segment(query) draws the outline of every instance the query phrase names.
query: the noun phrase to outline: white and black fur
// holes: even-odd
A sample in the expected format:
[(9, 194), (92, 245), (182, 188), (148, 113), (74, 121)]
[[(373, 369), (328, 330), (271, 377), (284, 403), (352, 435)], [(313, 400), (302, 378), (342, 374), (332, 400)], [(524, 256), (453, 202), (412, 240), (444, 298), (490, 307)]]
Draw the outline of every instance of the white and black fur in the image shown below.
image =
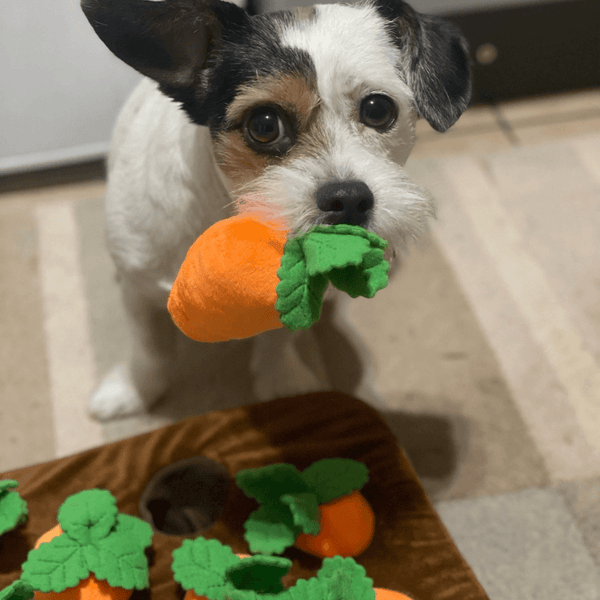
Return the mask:
[[(426, 230), (428, 220), (435, 212), (430, 196), (409, 180), (403, 168), (415, 140), (415, 120), (422, 116), (439, 132), (450, 128), (468, 105), (471, 89), (468, 54), (464, 39), (454, 27), (440, 19), (419, 14), (401, 0), (370, 0), (348, 5), (332, 4), (252, 16), (237, 5), (216, 0), (81, 0), (83, 11), (101, 39), (115, 55), (146, 76), (126, 104), (117, 123), (109, 157), (106, 212), (108, 246), (115, 262), (132, 331), (134, 349), (131, 365), (116, 367), (93, 394), (90, 413), (101, 420), (149, 409), (169, 388), (174, 375), (176, 329), (166, 310), (169, 291), (189, 247), (209, 225), (234, 214), (239, 196), (260, 198), (263, 206), (284, 216), (293, 236), (315, 225), (345, 222), (363, 225), (389, 241), (387, 256), (392, 258)], [(253, 363), (256, 393), (259, 399), (309, 391), (319, 386), (319, 377), (296, 356), (290, 334), (283, 328), (256, 336)]]

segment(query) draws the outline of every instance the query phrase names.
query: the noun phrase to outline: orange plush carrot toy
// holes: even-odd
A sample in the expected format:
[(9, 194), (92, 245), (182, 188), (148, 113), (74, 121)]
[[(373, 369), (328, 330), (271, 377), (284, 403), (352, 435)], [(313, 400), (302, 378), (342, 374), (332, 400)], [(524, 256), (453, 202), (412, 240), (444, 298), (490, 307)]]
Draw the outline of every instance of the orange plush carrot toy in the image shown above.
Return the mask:
[(250, 215), (237, 215), (218, 222), (203, 233), (191, 247), (182, 265), (169, 297), (168, 309), (175, 323), (189, 337), (197, 341), (210, 342), (223, 341), (234, 338), (245, 338), (282, 326), (275, 304), (277, 299), (276, 288), (279, 281), (277, 273), (284, 250), (287, 232), (283, 224), (275, 221), (261, 221)]
[(189, 337), (197, 341), (213, 342), (245, 338), (285, 325), (290, 330), (307, 328), (319, 319), (323, 294), (329, 283), (355, 297), (360, 296), (371, 297), (388, 283), (389, 263), (382, 258), (387, 241), (359, 226), (345, 225), (318, 226), (304, 234), (289, 239), (285, 223), (263, 210), (261, 215), (256, 209), (253, 213), (240, 214), (218, 222), (206, 230), (190, 248), (174, 283), (168, 302), (168, 309), (176, 325)]

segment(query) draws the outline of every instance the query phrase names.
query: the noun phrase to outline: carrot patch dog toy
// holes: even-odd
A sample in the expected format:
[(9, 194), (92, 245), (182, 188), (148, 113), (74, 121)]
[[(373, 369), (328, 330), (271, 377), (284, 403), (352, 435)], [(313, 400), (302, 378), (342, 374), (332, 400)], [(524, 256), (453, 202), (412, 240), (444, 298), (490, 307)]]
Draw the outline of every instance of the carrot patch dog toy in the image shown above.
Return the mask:
[(383, 259), (387, 241), (359, 226), (345, 225), (317, 226), (304, 235), (287, 240), (286, 226), (276, 220), (264, 220), (249, 214), (241, 214), (218, 222), (204, 232), (190, 248), (174, 283), (168, 302), (168, 309), (175, 323), (188, 336), (197, 341), (211, 342), (250, 337), (262, 332), (284, 326), (291, 330), (308, 328), (319, 319), (323, 295), (329, 282), (353, 297), (362, 296), (371, 297), (388, 283), (389, 263)]
[(246, 495), (256, 499), (261, 507), (251, 514), (245, 524), (245, 538), (252, 552), (267, 554), (279, 554), (292, 545), (319, 557), (346, 556), (356, 556), (362, 553), (370, 544), (374, 531), (374, 514), (369, 504), (359, 491), (368, 480), (368, 470), (364, 464), (352, 459), (320, 459), (302, 472), (290, 464), (281, 463), (258, 468), (239, 471), (236, 476), (236, 482)]
[(127, 600), (135, 589), (149, 588), (148, 562), (144, 550), (151, 545), (152, 529), (149, 524), (136, 517), (118, 513), (114, 497), (107, 490), (93, 489), (80, 492), (67, 498), (58, 511), (58, 525), (41, 536), (22, 567), (22, 577), (0, 593), (0, 600), (123, 600)]

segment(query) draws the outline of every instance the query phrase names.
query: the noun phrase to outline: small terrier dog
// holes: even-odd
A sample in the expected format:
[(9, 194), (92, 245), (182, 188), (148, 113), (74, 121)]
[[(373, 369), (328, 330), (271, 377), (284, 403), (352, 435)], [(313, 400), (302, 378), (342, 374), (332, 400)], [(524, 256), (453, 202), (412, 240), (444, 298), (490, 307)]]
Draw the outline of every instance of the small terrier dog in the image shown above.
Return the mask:
[[(318, 224), (350, 223), (360, 225), (388, 240), (387, 258), (391, 259), (424, 231), (435, 209), (430, 196), (407, 178), (403, 168), (415, 141), (415, 120), (422, 116), (439, 132), (450, 128), (466, 108), (472, 95), (467, 43), (454, 27), (441, 19), (417, 13), (401, 0), (362, 0), (355, 4), (327, 4), (253, 16), (235, 4), (214, 0), (80, 0), (83, 11), (100, 38), (116, 56), (146, 76), (125, 105), (116, 126), (109, 156), (106, 207), (107, 243), (115, 263), (133, 339), (131, 364), (116, 366), (92, 395), (89, 413), (102, 420), (146, 410), (165, 394), (175, 375), (177, 330), (166, 309), (169, 292), (188, 249), (205, 229), (234, 213), (237, 199), (255, 194), (286, 219), (291, 232), (300, 234)], [(310, 391), (319, 387), (319, 377), (299, 359), (290, 333), (281, 328), (254, 337), (252, 367), (256, 396), (261, 399)]]

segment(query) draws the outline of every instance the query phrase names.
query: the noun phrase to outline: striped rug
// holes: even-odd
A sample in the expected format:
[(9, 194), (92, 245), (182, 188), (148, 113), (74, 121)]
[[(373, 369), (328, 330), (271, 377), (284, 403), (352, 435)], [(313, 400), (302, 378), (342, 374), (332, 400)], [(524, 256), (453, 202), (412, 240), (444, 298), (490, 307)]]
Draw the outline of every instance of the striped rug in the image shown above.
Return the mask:
[[(373, 300), (347, 300), (338, 315), (325, 317), (301, 350), (308, 356), (317, 343), (334, 387), (376, 403), (408, 454), (447, 526), (492, 600), (600, 600), (600, 136), (597, 132), (527, 147), (409, 160), (408, 173), (436, 196), (441, 210), (428, 242), (411, 253), (394, 281)], [(47, 460), (154, 428), (192, 414), (254, 401), (248, 386), (249, 341), (241, 341), (226, 349), (214, 346), (193, 381), (182, 382), (152, 414), (101, 425), (89, 419), (84, 409), (89, 392), (108, 369), (127, 355), (127, 332), (111, 262), (104, 247), (102, 195), (84, 200), (0, 201), (0, 471)]]

